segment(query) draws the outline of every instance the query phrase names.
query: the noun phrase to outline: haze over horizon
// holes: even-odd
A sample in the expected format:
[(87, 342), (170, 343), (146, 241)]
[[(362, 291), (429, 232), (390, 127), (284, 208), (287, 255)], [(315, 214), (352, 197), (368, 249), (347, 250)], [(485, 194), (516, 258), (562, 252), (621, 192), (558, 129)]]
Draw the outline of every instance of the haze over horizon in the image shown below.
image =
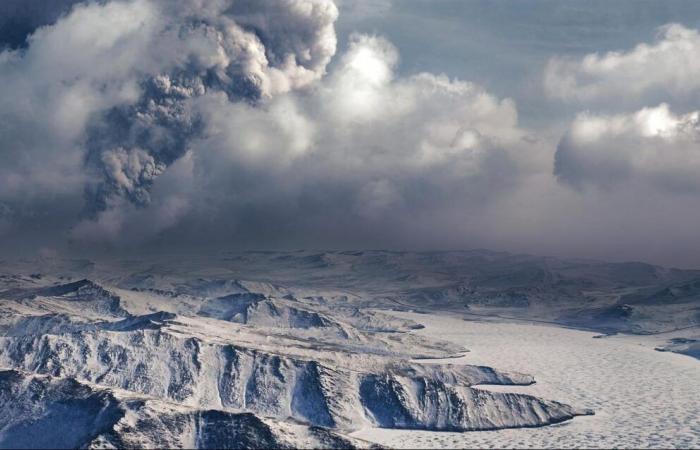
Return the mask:
[(0, 245), (4, 256), (107, 254), (138, 256), (158, 252), (304, 248), (434, 250), (485, 248), (508, 252), (615, 261), (637, 260), (670, 266), (700, 268), (700, 106), (700, 3), (687, 1), (559, 2), (332, 0), (216, 0), (6, 0), (0, 3)]

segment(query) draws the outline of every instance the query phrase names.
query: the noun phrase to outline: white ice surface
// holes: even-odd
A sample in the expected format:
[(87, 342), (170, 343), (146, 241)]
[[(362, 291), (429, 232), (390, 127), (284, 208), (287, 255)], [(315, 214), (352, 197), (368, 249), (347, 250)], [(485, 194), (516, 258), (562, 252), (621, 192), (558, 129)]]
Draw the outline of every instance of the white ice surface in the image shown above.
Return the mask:
[(371, 429), (360, 430), (352, 435), (395, 448), (633, 448), (700, 448), (700, 361), (687, 356), (652, 350), (660, 338), (648, 336), (618, 336), (593, 339), (594, 333), (538, 324), (520, 323), (469, 322), (458, 319), (425, 314), (395, 313), (401, 317), (412, 319), (427, 326), (415, 332), (454, 341), (472, 350), (462, 358), (449, 361), (492, 366), (504, 370), (520, 371), (534, 375), (537, 384), (523, 387), (503, 386), (483, 386), (484, 389), (532, 394), (540, 397), (551, 398), (576, 406), (595, 409), (595, 416), (578, 417), (562, 424), (539, 428), (457, 433)]

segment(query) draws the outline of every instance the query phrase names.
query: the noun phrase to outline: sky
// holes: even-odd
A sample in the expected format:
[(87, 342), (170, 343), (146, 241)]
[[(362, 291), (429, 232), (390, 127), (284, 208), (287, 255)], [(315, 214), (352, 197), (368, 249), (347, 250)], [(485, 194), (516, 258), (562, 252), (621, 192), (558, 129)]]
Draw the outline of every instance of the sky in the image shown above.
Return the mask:
[(271, 0), (3, 0), (0, 11), (0, 256), (114, 254), (134, 256), (156, 252), (302, 248), (438, 250), (478, 248), (616, 261), (637, 260), (682, 267), (700, 267), (700, 112), (700, 3), (693, 1), (615, 1)]

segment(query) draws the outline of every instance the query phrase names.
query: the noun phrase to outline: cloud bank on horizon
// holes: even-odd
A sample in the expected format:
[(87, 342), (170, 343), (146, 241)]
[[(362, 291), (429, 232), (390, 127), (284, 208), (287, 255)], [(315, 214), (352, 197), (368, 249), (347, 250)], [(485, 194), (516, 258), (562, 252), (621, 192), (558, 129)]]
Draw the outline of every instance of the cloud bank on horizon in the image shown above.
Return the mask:
[(681, 24), (666, 24), (650, 32), (649, 41), (623, 50), (581, 55), (553, 54), (541, 71), (540, 98), (572, 113), (565, 128), (522, 126), (515, 100), (494, 94), (480, 84), (428, 70), (407, 74), (399, 70), (402, 49), (380, 34), (353, 33), (339, 43), (335, 28), (344, 11), (365, 16), (392, 10), (389, 2), (335, 5), (331, 0), (169, 0), (7, 1), (0, 6), (0, 240), (7, 251), (28, 252), (47, 247), (66, 251), (150, 251), (169, 247), (200, 248), (388, 247), (414, 249), (478, 247), (614, 259), (642, 259), (671, 264), (700, 266), (700, 177), (700, 113), (691, 105), (698, 100), (700, 33)]

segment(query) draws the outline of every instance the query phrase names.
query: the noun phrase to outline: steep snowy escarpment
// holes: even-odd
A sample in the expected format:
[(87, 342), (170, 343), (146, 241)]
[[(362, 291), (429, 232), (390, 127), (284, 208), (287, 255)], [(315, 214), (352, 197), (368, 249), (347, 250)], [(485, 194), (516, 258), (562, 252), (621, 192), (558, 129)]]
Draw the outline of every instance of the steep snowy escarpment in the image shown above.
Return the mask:
[[(582, 412), (568, 406), (523, 395), (509, 395), (477, 391), (468, 387), (474, 384), (528, 384), (533, 380), (526, 376), (502, 374), (489, 368), (469, 366), (424, 366), (414, 363), (388, 363), (381, 358), (361, 357), (346, 360), (341, 356), (334, 361), (322, 355), (319, 361), (231, 345), (210, 343), (158, 329), (149, 329), (154, 323), (149, 319), (145, 328), (134, 330), (130, 327), (111, 327), (122, 331), (99, 329), (60, 334), (24, 335), (0, 338), (0, 366), (56, 376), (71, 377), (196, 407), (243, 410), (281, 418), (290, 417), (313, 425), (351, 429), (366, 424), (378, 426), (438, 429), (483, 429), (543, 425), (571, 418)], [(396, 415), (411, 419), (391, 421), (381, 414)], [(349, 367), (349, 361), (363, 362), (361, 369)]]
[(518, 394), (492, 393), (460, 386), (454, 386), (429, 378), (412, 378), (400, 377), (391, 375), (372, 375), (363, 377), (360, 387), (362, 403), (372, 418), (375, 426), (387, 428), (421, 429), (451, 431), (476, 430), (486, 430), (517, 427), (534, 427), (560, 422), (584, 413), (561, 403), (542, 400), (534, 397)]
[(1, 448), (290, 448), (361, 448), (370, 446), (367, 442), (345, 436), (328, 429), (278, 421), (253, 414), (210, 409), (196, 409), (79, 382), (75, 379), (33, 375), (17, 371), (0, 371), (0, 442)]
[[(82, 264), (53, 275), (39, 271), (0, 278), (0, 367), (15, 371), (28, 385), (42, 383), (48, 394), (34, 398), (11, 382), (3, 388), (36, 412), (25, 421), (3, 425), (17, 446), (21, 427), (45, 427), (72, 396), (79, 400), (73, 421), (87, 431), (60, 445), (115, 447), (230, 447), (236, 442), (245, 447), (340, 447), (363, 446), (338, 433), (369, 427), (439, 430), (476, 430), (544, 426), (589, 413), (571, 406), (527, 395), (484, 391), (471, 387), (479, 384), (526, 385), (535, 382), (530, 376), (478, 366), (414, 362), (424, 358), (451, 358), (467, 351), (461, 344), (421, 336), (418, 323), (364, 305), (370, 300), (346, 290), (285, 285), (268, 280), (244, 281), (221, 269), (204, 270), (194, 279), (175, 270), (153, 268), (126, 274), (117, 269)], [(323, 262), (331, 268), (341, 257)], [(8, 405), (0, 408), (17, 415)]]

